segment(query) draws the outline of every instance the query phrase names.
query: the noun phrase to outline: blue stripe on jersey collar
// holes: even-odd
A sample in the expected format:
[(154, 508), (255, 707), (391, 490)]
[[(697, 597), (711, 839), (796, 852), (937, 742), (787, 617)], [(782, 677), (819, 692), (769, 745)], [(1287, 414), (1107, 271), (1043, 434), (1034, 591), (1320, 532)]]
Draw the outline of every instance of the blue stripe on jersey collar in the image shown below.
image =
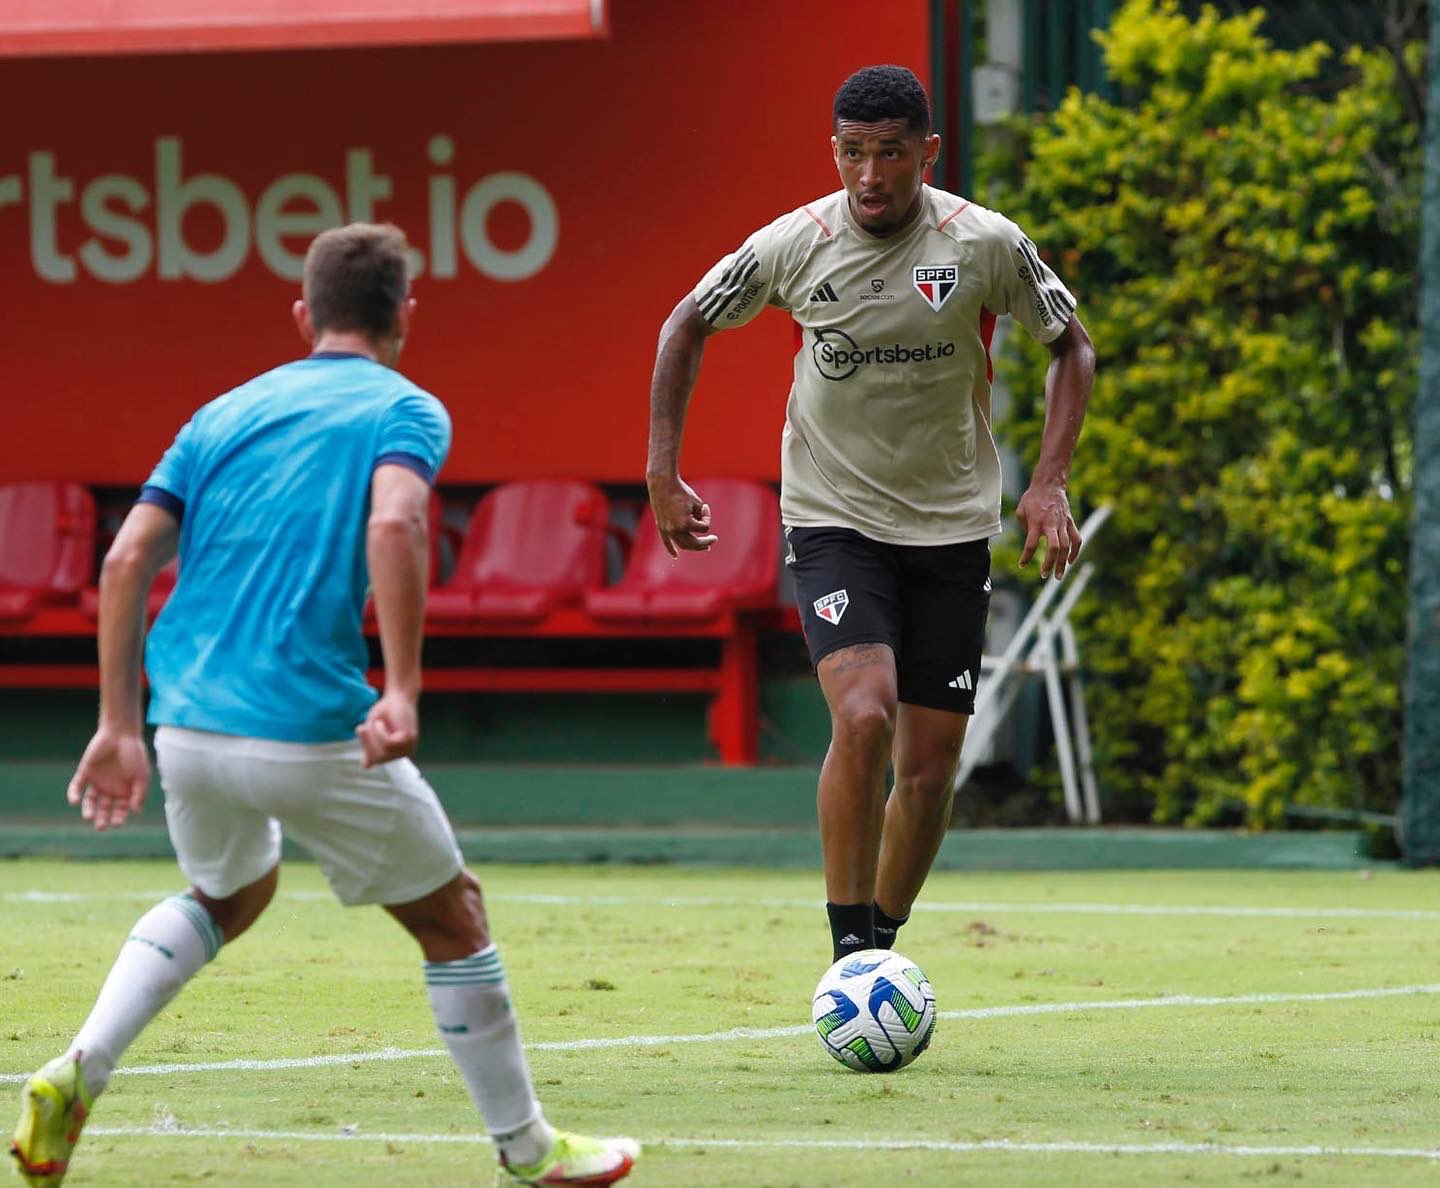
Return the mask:
[(306, 359), (311, 360), (363, 359), (370, 359), (366, 355), (356, 352), (333, 350), (322, 351), (312, 352)]

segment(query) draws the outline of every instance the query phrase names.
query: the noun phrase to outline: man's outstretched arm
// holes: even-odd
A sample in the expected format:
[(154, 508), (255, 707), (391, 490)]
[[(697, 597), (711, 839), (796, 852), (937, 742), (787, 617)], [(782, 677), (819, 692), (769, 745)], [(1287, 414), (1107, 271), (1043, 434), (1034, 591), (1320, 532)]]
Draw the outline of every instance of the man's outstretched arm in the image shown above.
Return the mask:
[(1019, 563), (1027, 566), (1042, 537), (1047, 543), (1040, 576), (1062, 578), (1067, 566), (1077, 560), (1083, 540), (1070, 511), (1067, 488), (1071, 463), (1085, 415), (1095, 368), (1094, 347), (1078, 317), (1072, 316), (1064, 331), (1048, 345), (1052, 356), (1045, 383), (1046, 411), (1040, 454), (1028, 487), (1016, 507), (1016, 516), (1026, 536)]
[(143, 733), (141, 676), (147, 595), (158, 571), (176, 555), (180, 526), (171, 512), (153, 503), (139, 503), (130, 510), (103, 563), (99, 586), (98, 639), (101, 702), (99, 724), (66, 791), (68, 801), (81, 807), (82, 816), (100, 830), (121, 825), (130, 812), (141, 812), (149, 785), (150, 764)]
[(660, 538), (672, 556), (678, 556), (677, 549), (706, 551), (717, 539), (710, 531), (710, 509), (679, 475), (679, 459), (687, 406), (700, 370), (706, 338), (714, 331), (704, 319), (693, 296), (687, 295), (675, 308), (661, 329), (651, 387), (647, 484)]

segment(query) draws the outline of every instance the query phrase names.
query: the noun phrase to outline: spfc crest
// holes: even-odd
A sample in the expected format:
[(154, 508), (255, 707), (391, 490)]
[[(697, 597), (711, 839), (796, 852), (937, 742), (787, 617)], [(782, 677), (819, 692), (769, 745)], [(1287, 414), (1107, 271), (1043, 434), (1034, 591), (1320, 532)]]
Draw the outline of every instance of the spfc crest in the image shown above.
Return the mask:
[(933, 310), (939, 311), (958, 286), (958, 264), (933, 266), (916, 266), (913, 271), (913, 283), (916, 290)]
[(841, 589), (824, 596), (814, 601), (813, 606), (816, 614), (823, 619), (833, 625), (838, 625), (848, 605), (848, 594), (845, 589)]

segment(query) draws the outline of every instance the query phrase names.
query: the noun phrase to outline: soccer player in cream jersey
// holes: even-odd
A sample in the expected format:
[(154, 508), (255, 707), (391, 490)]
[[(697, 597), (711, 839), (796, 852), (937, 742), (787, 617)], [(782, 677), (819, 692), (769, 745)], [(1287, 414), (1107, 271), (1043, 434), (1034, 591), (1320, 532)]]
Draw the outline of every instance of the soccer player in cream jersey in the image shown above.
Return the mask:
[[(1009, 314), (1053, 353), (1046, 383), (1047, 414), (1040, 457), (1015, 513), (1025, 534), (1022, 566), (1044, 541), (1041, 576), (1060, 578), (1082, 546), (1065, 490), (1093, 376), (1094, 353), (1070, 294), (1013, 221), (922, 181), (940, 150), (923, 88), (911, 70), (873, 65), (847, 78), (834, 99), (832, 150), (843, 189), (781, 216), (716, 264), (663, 324), (652, 385), (647, 481), (658, 528), (670, 551), (723, 547), (723, 506), (712, 510), (680, 477), (679, 462), (685, 411), (710, 334), (745, 325), (768, 305), (790, 313), (800, 330), (781, 448), (781, 508), (804, 633), (832, 719), (832, 739), (819, 780), (818, 807), (834, 959), (870, 947), (890, 947), (913, 907), (949, 824), (956, 766), (978, 683), (990, 587), (988, 538), (1000, 532), (1000, 465), (991, 430), (989, 340), (996, 316)], [(894, 785), (886, 795), (887, 766), (893, 763)]]
[[(276, 891), (282, 830), (309, 850), (342, 903), (382, 905), (421, 945), (428, 993), (440, 1032), (498, 1148), (505, 1179), (531, 1184), (610, 1184), (628, 1174), (638, 1147), (628, 1140), (599, 1140), (553, 1131), (535, 1098), (501, 961), (490, 937), (478, 883), (464, 870), (454, 833), (436, 796), (410, 760), (418, 737), (420, 650), (427, 571), (426, 513), (432, 483), (449, 450), (451, 422), (439, 401), (394, 371), (410, 322), (405, 239), (395, 227), (357, 224), (323, 233), (310, 245), (295, 320), (312, 353), (257, 377), (202, 407), (182, 429), (142, 490), (106, 559), (100, 586), (101, 721), (69, 787), (69, 798), (98, 829), (115, 826), (142, 807), (151, 772), (141, 725), (140, 669), (146, 593), (156, 572), (179, 551), (181, 576), (144, 649), (169, 834), (190, 888), (157, 904), (136, 923), (70, 1049), (28, 1079), (12, 1149), (26, 1183), (60, 1185), (82, 1126), (129, 1044), (196, 973), (256, 921)], [(373, 587), (386, 684), (378, 700), (366, 681), (362, 617), (367, 585)]]

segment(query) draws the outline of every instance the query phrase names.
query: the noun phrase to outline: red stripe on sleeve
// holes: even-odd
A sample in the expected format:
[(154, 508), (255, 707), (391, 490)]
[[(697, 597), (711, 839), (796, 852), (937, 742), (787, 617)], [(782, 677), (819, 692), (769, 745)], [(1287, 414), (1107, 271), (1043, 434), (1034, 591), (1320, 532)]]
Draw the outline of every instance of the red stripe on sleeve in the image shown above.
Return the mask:
[(997, 315), (982, 306), (979, 322), (979, 332), (986, 355), (987, 369), (987, 380), (993, 383), (994, 373), (993, 362), (990, 351)]
[(827, 237), (833, 237), (833, 233), (825, 221), (812, 211), (808, 206), (801, 207), (807, 215), (818, 224)]
[(943, 229), (946, 225), (960, 214), (972, 204), (966, 200), (962, 205), (953, 212), (937, 225), (937, 230)]

